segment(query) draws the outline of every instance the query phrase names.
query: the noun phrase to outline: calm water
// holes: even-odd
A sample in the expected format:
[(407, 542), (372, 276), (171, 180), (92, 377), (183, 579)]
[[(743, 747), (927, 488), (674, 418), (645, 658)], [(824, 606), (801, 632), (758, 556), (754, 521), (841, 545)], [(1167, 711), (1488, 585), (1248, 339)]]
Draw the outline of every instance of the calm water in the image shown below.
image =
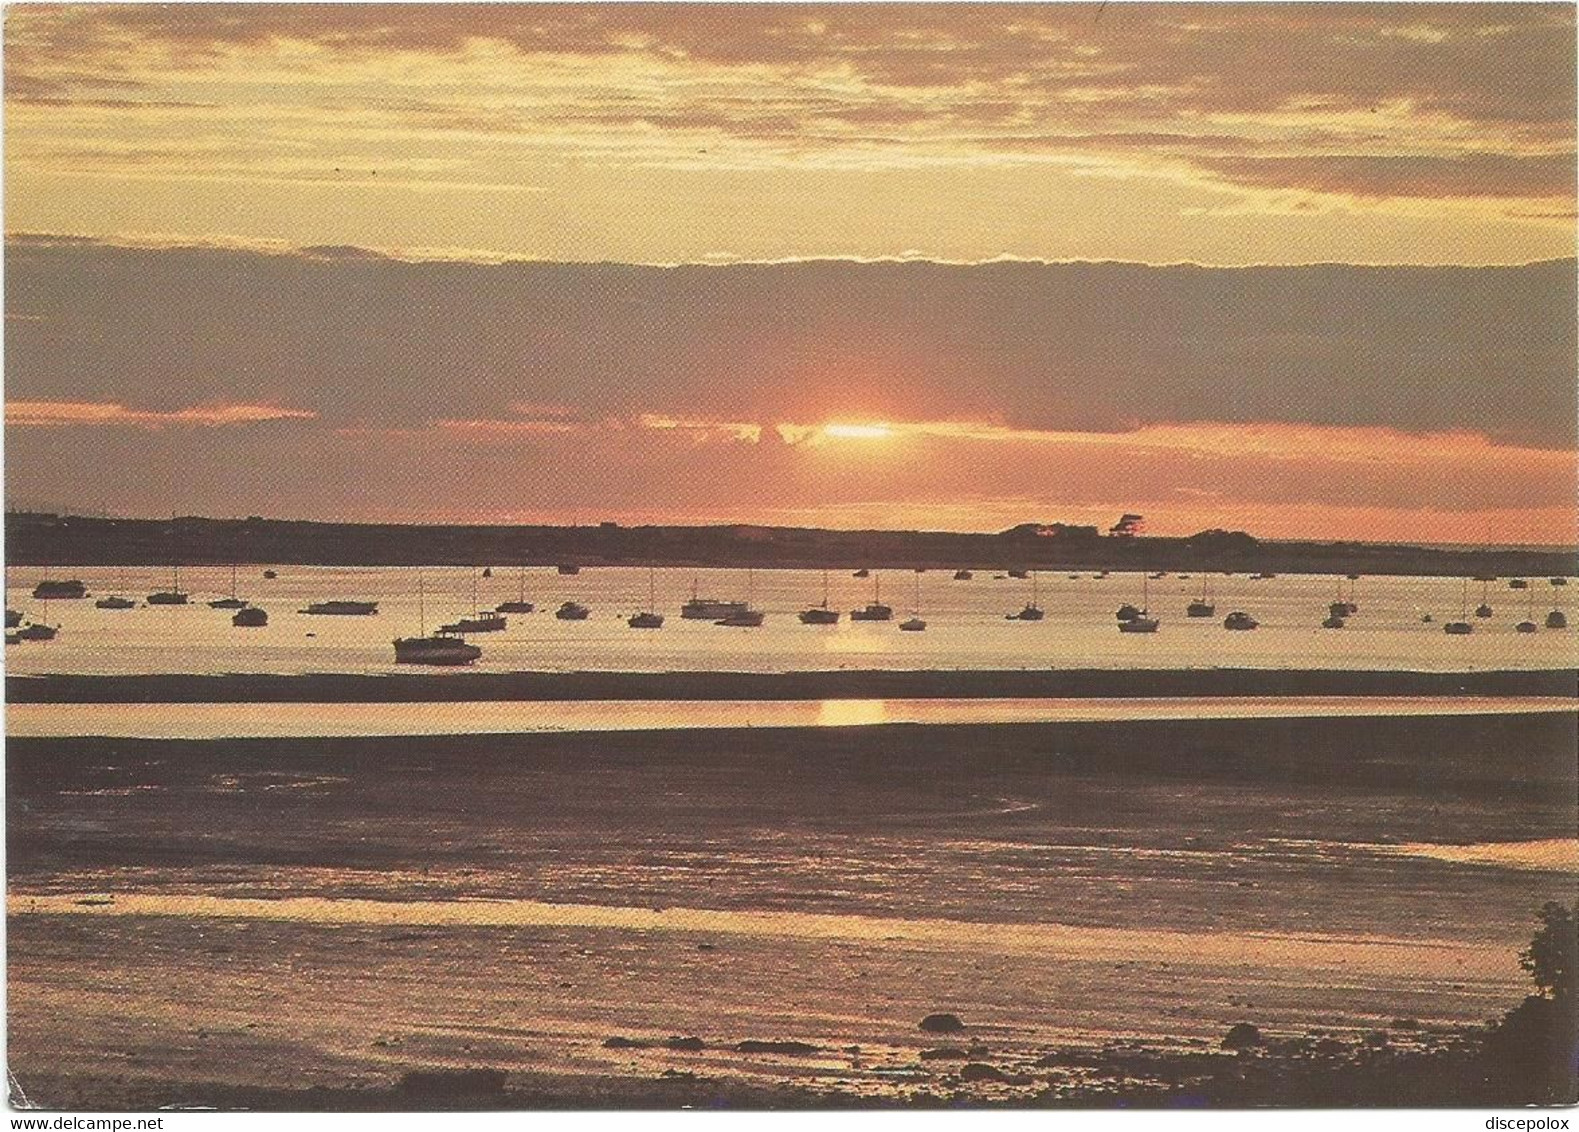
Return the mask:
[(382, 703), (19, 704), (9, 706), (6, 729), (12, 737), (98, 736), (173, 739), (484, 734), (567, 731), (629, 731), (700, 728), (858, 726), (885, 724), (976, 724), (1156, 720), (1566, 712), (1574, 710), (1571, 699), (1548, 697), (1341, 697), (1293, 696), (1272, 699), (1246, 697), (1005, 699), (871, 699), (807, 701), (513, 701)]
[[(1469, 637), (1447, 637), (1440, 624), (1459, 615), (1461, 584), (1456, 578), (1361, 578), (1353, 594), (1361, 609), (1341, 631), (1318, 628), (1340, 586), (1337, 577), (1287, 575), (1257, 582), (1242, 576), (1211, 578), (1216, 619), (1186, 619), (1183, 607), (1200, 592), (1200, 578), (1170, 577), (1150, 583), (1150, 607), (1163, 621), (1157, 635), (1119, 634), (1113, 614), (1119, 604), (1143, 599), (1140, 575), (1041, 575), (1039, 602), (1048, 615), (1039, 624), (1004, 620), (1032, 598), (1031, 583), (980, 572), (970, 581), (956, 581), (944, 570), (917, 575), (891, 571), (875, 580), (831, 575), (830, 605), (847, 613), (836, 627), (803, 626), (794, 614), (823, 597), (820, 572), (715, 570), (659, 569), (655, 574), (656, 604), (669, 618), (661, 631), (631, 631), (621, 619), (647, 605), (648, 571), (611, 566), (562, 577), (543, 567), (526, 572), (526, 595), (540, 611), (511, 617), (508, 630), (471, 638), (484, 649), (483, 670), (787, 671), (816, 669), (1231, 667), (1447, 670), (1570, 667), (1579, 661), (1579, 647), (1570, 631), (1517, 635), (1512, 627), (1532, 609), (1537, 624), (1554, 608), (1567, 610), (1568, 590), (1535, 578), (1522, 593), (1493, 583), (1487, 595), (1496, 612)], [(259, 566), (242, 569), (238, 592), (268, 610), (272, 623), (261, 629), (234, 629), (229, 613), (203, 604), (229, 591), (229, 568), (188, 568), (181, 578), (195, 605), (100, 611), (89, 600), (42, 603), (29, 596), (44, 570), (20, 567), (9, 572), (7, 606), (62, 628), (55, 642), (16, 645), (5, 650), (6, 666), (16, 673), (271, 672), (393, 672), (392, 638), (420, 630), (417, 569), (286, 566), (277, 580), (264, 580)], [(459, 567), (423, 569), (427, 630), (473, 609), (474, 572)], [(139, 599), (170, 584), (168, 570), (56, 567), (50, 576), (82, 578), (96, 597), (116, 591)], [(760, 629), (732, 629), (678, 617), (695, 581), (703, 597), (750, 599), (768, 615)], [(300, 615), (311, 600), (376, 599), (382, 612), (371, 618)], [(516, 572), (478, 581), (477, 604), (489, 608), (519, 594)], [(886, 623), (849, 622), (847, 612), (872, 600), (878, 583), (897, 620)], [(558, 622), (550, 611), (572, 598), (593, 608), (586, 622)], [(1255, 632), (1227, 632), (1220, 618), (1240, 608), (1262, 622)], [(925, 633), (900, 633), (898, 623), (916, 605), (929, 624)], [(1479, 585), (1471, 587), (1470, 605), (1480, 601)]]

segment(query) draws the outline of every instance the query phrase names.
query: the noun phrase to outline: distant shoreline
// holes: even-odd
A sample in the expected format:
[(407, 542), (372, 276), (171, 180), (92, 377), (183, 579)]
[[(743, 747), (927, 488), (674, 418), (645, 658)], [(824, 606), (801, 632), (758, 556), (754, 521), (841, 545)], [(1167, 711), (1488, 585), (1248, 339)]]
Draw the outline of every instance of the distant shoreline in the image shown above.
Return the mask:
[(1214, 669), (928, 670), (835, 670), (774, 673), (730, 672), (481, 672), (275, 675), (271, 674), (11, 675), (6, 678), (6, 698), (13, 703), (205, 703), (424, 702), (570, 700), (764, 700), (978, 698), (1105, 698), (1224, 696), (1579, 696), (1579, 673), (1571, 669), (1464, 672)]
[(625, 527), (610, 523), (593, 526), (410, 525), (184, 517), (174, 520), (116, 519), (8, 511), (5, 526), (8, 566), (142, 566), (250, 564), (349, 566), (654, 566), (691, 568), (1005, 570), (1079, 571), (1114, 570), (1397, 575), (1579, 576), (1579, 549), (1445, 548), (1335, 541), (1262, 541), (1242, 531), (1210, 530), (1186, 537), (1114, 537), (1088, 526), (1027, 523), (999, 533), (821, 529), (743, 525)]

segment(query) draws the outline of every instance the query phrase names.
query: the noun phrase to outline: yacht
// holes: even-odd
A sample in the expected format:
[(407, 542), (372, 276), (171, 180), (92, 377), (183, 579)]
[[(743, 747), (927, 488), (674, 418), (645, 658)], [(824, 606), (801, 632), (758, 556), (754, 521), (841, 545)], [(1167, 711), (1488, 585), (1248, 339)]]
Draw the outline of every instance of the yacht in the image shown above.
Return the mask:
[(237, 567), (232, 563), (231, 570), (230, 596), (208, 602), (209, 608), (238, 610), (246, 607), (249, 603), (237, 596)]
[(893, 612), (892, 607), (881, 603), (880, 596), (880, 575), (874, 578), (874, 599), (863, 608), (851, 611), (850, 616), (851, 621), (887, 621), (892, 619)]
[(1030, 600), (1020, 612), (1006, 615), (1006, 619), (1027, 622), (1042, 621), (1045, 615), (1038, 603), (1039, 594), (1036, 574), (1030, 574), (1033, 592)]
[(919, 613), (920, 597), (920, 581), (919, 571), (915, 577), (914, 604), (911, 617), (900, 623), (899, 630), (907, 632), (914, 632), (925, 631), (928, 622), (921, 618)]
[(378, 603), (354, 600), (332, 600), (323, 602), (313, 603), (299, 612), (303, 614), (339, 616), (369, 616), (378, 614)]
[(1461, 600), (1461, 614), (1459, 620), (1446, 623), (1443, 627), (1446, 634), (1451, 635), (1470, 635), (1473, 631), (1473, 625), (1467, 618), (1467, 595), (1468, 579), (1462, 583)]
[(801, 623), (811, 625), (825, 625), (836, 624), (841, 617), (840, 612), (829, 608), (828, 570), (823, 570), (823, 599), (821, 605), (804, 610), (798, 615)]
[(747, 600), (736, 609), (715, 621), (716, 625), (728, 627), (758, 627), (763, 624), (765, 612), (751, 608), (754, 577), (754, 570), (747, 568)]
[(716, 622), (724, 618), (749, 611), (748, 602), (736, 601), (722, 601), (712, 598), (699, 598), (697, 579), (693, 578), (691, 596), (681, 607), (681, 619), (707, 620)]
[(649, 590), (647, 610), (635, 614), (627, 619), (628, 626), (633, 629), (661, 629), (664, 622), (664, 616), (654, 611), (656, 606), (655, 595), (655, 571), (649, 566)]
[(1153, 633), (1158, 631), (1160, 620), (1149, 615), (1149, 578), (1143, 575), (1143, 604), (1131, 617), (1120, 620), (1118, 627), (1120, 632), (1129, 633)]
[(496, 608), (496, 613), (529, 613), (534, 611), (535, 604), (525, 599), (525, 567), (521, 566), (518, 575), (519, 587), (517, 599), (501, 602)]
[(148, 605), (185, 605), (189, 603), (189, 594), (181, 590), (179, 576), (179, 565), (172, 565), (172, 585), (170, 589), (148, 595), (146, 600)]
[(560, 620), (573, 621), (586, 620), (589, 616), (590, 608), (573, 601), (565, 601), (555, 612), (555, 617)]
[(398, 638), (393, 641), (396, 664), (419, 664), (439, 666), (455, 666), (470, 665), (483, 655), (481, 649), (459, 637), (443, 632), (430, 636), (425, 633), (425, 606), (421, 575), (418, 580), (419, 616), (419, 636), (410, 638)]
[(1186, 616), (1190, 618), (1210, 618), (1215, 616), (1215, 604), (1209, 599), (1209, 577), (1203, 574), (1202, 583), (1202, 590), (1200, 598), (1192, 601), (1186, 606)]
[(232, 618), (232, 624), (236, 627), (262, 627), (268, 624), (268, 613), (260, 607), (248, 606), (237, 611)]

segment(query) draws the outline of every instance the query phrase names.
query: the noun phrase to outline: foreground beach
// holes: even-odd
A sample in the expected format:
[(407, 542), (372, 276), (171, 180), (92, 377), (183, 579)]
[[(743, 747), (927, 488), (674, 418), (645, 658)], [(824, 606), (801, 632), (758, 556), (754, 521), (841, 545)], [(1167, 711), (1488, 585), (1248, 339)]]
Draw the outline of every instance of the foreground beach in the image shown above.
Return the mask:
[[(1571, 893), (1579, 862), (1573, 831), (1575, 717), (1541, 714), (1114, 722), (241, 741), (12, 739), (9, 772), (11, 1069), (30, 1102), (47, 1106), (425, 1107), (451, 1105), (842, 1105), (913, 1103), (1448, 1103), (1473, 1082), (1481, 1026), (1518, 1003), (1529, 986), (1516, 961), (1541, 903)], [(1258, 1026), (1264, 1044), (1239, 1054), (1218, 1048), (1236, 1023)], [(933, 1013), (957, 1015), (959, 1032), (922, 1031)]]

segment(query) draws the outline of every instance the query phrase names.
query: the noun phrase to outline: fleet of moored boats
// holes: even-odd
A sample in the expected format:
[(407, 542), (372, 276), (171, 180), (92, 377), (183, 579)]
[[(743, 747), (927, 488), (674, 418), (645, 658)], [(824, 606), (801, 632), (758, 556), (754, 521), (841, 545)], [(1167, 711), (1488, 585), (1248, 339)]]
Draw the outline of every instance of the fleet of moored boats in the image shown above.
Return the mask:
[[(519, 596), (484, 610), (477, 596), (477, 575), (473, 573), (472, 613), (440, 626), (433, 635), (426, 632), (425, 600), (419, 575), (419, 636), (393, 640), (396, 664), (467, 665), (482, 657), (482, 649), (465, 639), (468, 635), (504, 631), (509, 624), (505, 614), (532, 613), (537, 606), (526, 598), (526, 570), (519, 569)], [(6, 645), (53, 640), (60, 628), (47, 622), (48, 601), (79, 600), (91, 596), (82, 580), (44, 579), (37, 584), (32, 595), (44, 604), (44, 617), (31, 621), (21, 611), (6, 609)], [(679, 612), (683, 620), (704, 620), (723, 627), (760, 627), (767, 614), (752, 605), (753, 571), (746, 570), (746, 600), (725, 600), (700, 596), (696, 580)], [(1149, 609), (1149, 581), (1167, 577), (1166, 570), (1142, 575), (1141, 604), (1122, 603), (1114, 614), (1121, 634), (1158, 633), (1162, 620)], [(232, 624), (239, 628), (264, 627), (270, 619), (266, 610), (239, 596), (236, 567), (232, 567), (229, 594), (205, 603), (212, 609), (233, 611)], [(1473, 610), (1476, 621), (1494, 617), (1488, 588), (1495, 578), (1479, 575), (1462, 580), (1460, 616), (1442, 625), (1446, 635), (1470, 635), (1475, 629), (1468, 605), (1470, 581), (1481, 583), (1481, 603)], [(1347, 574), (1348, 594), (1340, 580), (1337, 599), (1328, 604), (1322, 629), (1343, 629), (1360, 608), (1354, 596), (1358, 574)], [(374, 616), (380, 611), (378, 601), (335, 599), (310, 603), (297, 613), (316, 616)], [(850, 621), (889, 622), (895, 611), (881, 600), (881, 576), (863, 567), (853, 576), (873, 579), (872, 601), (849, 612)], [(1005, 614), (1005, 621), (1036, 622), (1044, 619), (1036, 573), (1012, 568), (993, 577), (1030, 580), (1030, 600), (1018, 611)], [(661, 630), (666, 618), (657, 608), (655, 571), (649, 567), (646, 608), (625, 618), (630, 629)], [(829, 605), (828, 572), (824, 569), (822, 601), (798, 613), (800, 623), (813, 626), (836, 625), (842, 613)], [(146, 595), (147, 606), (188, 605), (192, 596), (181, 588), (179, 566), (172, 568), (171, 587)], [(1526, 592), (1526, 617), (1513, 627), (1520, 634), (1538, 633), (1533, 592), (1527, 579), (1517, 578), (1508, 580), (1508, 589)], [(1184, 607), (1186, 618), (1211, 618), (1217, 615), (1209, 578), (1203, 575), (1201, 593)], [(899, 623), (900, 631), (921, 632), (928, 627), (921, 615), (921, 576), (925, 569), (916, 569), (911, 617)], [(587, 605), (567, 599), (553, 613), (561, 621), (587, 621), (592, 611)], [(1228, 613), (1221, 625), (1228, 631), (1256, 630), (1260, 622), (1242, 609)], [(97, 599), (94, 606), (106, 610), (136, 609), (137, 602), (116, 592)], [(1565, 612), (1553, 608), (1541, 623), (1550, 631), (1568, 628)], [(556, 566), (559, 576), (579, 576), (580, 566)], [(961, 568), (952, 575), (955, 581), (972, 581), (973, 571)], [(1553, 588), (1568, 585), (1565, 576), (1547, 579)], [(1260, 571), (1250, 580), (1271, 580), (1276, 574)], [(265, 581), (278, 578), (277, 570), (264, 570)], [(1090, 575), (1094, 580), (1108, 577), (1107, 570)], [(1432, 624), (1433, 615), (1425, 612), (1420, 621)]]

